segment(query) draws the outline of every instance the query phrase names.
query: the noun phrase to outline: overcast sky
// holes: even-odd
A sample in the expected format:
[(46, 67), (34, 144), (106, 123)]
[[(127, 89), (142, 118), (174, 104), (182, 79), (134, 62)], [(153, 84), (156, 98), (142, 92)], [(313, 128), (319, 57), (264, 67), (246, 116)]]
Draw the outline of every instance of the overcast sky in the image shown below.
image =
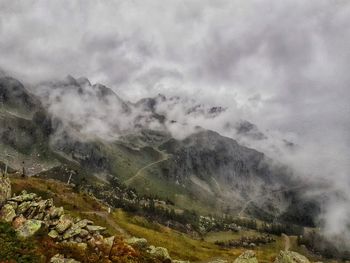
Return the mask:
[[(124, 98), (133, 101), (143, 97), (162, 93), (166, 95), (178, 95), (217, 105), (229, 107), (232, 113), (256, 123), (260, 128), (296, 136), (297, 142), (305, 148), (292, 162), (315, 173), (322, 173), (343, 185), (344, 180), (349, 184), (350, 147), (350, 2), (346, 0), (304, 0), (262, 1), (230, 0), (224, 1), (186, 0), (94, 1), (34, 0), (12, 1), (0, 0), (0, 68), (29, 83), (55, 78), (61, 78), (69, 74), (76, 77), (86, 76), (93, 82), (100, 82), (112, 88)], [(344, 211), (343, 218), (349, 218), (350, 206)]]
[(287, 1), (144, 1), (33, 1), (0, 1), (0, 67), (30, 81), (64, 77), (69, 74), (76, 76), (84, 75), (94, 82), (100, 82), (114, 88), (122, 97), (132, 100), (160, 93), (189, 95), (216, 104), (243, 108), (250, 119), (268, 127), (303, 132), (311, 127), (338, 126), (338, 132), (349, 131), (350, 55), (350, 3), (346, 1), (301, 0)]

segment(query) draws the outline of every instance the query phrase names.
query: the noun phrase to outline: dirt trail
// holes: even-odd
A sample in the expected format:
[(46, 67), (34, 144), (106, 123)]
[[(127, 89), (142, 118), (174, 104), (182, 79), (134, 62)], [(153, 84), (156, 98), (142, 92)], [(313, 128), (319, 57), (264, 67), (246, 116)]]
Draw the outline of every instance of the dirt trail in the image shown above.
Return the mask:
[(111, 218), (109, 213), (101, 211), (87, 211), (85, 212), (81, 212), (84, 214), (90, 214), (94, 215), (94, 214), (106, 220), (106, 221), (113, 229), (122, 234), (126, 237), (130, 237), (130, 235), (123, 229)]
[(149, 168), (150, 167), (154, 165), (164, 161), (168, 159), (168, 155), (163, 153), (164, 152), (158, 152), (162, 155), (161, 159), (158, 160), (149, 164), (139, 169), (135, 174), (135, 175), (128, 179), (124, 182), (127, 186), (128, 185), (137, 178), (141, 176), (142, 176), (142, 172)]

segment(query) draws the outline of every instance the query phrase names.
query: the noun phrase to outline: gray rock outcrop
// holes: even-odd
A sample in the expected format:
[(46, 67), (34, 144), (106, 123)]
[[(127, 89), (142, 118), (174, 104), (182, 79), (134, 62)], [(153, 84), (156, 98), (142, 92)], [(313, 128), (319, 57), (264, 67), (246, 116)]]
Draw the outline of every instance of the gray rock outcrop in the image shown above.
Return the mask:
[(304, 256), (296, 252), (290, 251), (280, 251), (279, 255), (277, 257), (274, 262), (275, 263), (310, 263), (310, 261)]

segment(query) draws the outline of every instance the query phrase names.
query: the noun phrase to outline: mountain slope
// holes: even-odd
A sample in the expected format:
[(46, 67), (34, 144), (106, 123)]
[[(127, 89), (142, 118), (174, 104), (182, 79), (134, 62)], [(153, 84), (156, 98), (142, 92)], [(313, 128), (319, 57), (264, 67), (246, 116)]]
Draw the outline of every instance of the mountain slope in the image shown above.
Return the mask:
[[(141, 194), (156, 195), (172, 201), (180, 208), (193, 209), (205, 214), (212, 213), (222, 214), (223, 212), (236, 214), (243, 210), (244, 214), (271, 219), (279, 216), (286, 219), (303, 201), (289, 196), (301, 196), (292, 191), (300, 184), (292, 179), (292, 173), (282, 165), (275, 165), (261, 152), (242, 146), (236, 141), (214, 132), (199, 127), (190, 135), (183, 139), (174, 139), (166, 123), (178, 122), (166, 114), (162, 115), (158, 104), (170, 100), (169, 111), (173, 105), (181, 106), (180, 98), (166, 98), (161, 95), (153, 99), (144, 99), (134, 104), (125, 102), (109, 88), (99, 84), (92, 85), (86, 78), (75, 79), (70, 76), (62, 81), (45, 83), (33, 89), (35, 94), (29, 93), (21, 83), (13, 78), (5, 77), (0, 78), (0, 97), (2, 102), (0, 120), (0, 147), (4, 150), (0, 160), (7, 162), (19, 170), (23, 168), (30, 175), (39, 173), (46, 176), (61, 176), (63, 181), (71, 177), (73, 183), (79, 183), (83, 180), (106, 182), (107, 176), (113, 176), (138, 190)], [(207, 109), (201, 105), (191, 105), (192, 101), (187, 101), (187, 114), (203, 114), (207, 118), (213, 118), (226, 110), (220, 107)], [(263, 134), (252, 124), (245, 122), (239, 126), (241, 132), (263, 139)], [(314, 205), (314, 200), (308, 200), (309, 206)], [(317, 203), (312, 213), (317, 215)], [(18, 158), (8, 157), (8, 153)], [(280, 191), (280, 189), (291, 189), (288, 191)], [(56, 171), (65, 171), (58, 174)]]

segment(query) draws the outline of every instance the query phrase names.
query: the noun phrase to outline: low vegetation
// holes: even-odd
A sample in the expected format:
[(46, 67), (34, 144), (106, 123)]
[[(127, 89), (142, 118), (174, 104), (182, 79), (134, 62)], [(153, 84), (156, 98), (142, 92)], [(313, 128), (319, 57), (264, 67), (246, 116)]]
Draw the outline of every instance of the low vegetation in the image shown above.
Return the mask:
[(0, 258), (2, 261), (11, 262), (16, 263), (14, 262), (29, 263), (35, 263), (40, 261), (40, 256), (39, 251), (38, 244), (35, 240), (31, 239), (27, 240), (21, 240), (17, 237), (14, 229), (8, 223), (0, 222)]

